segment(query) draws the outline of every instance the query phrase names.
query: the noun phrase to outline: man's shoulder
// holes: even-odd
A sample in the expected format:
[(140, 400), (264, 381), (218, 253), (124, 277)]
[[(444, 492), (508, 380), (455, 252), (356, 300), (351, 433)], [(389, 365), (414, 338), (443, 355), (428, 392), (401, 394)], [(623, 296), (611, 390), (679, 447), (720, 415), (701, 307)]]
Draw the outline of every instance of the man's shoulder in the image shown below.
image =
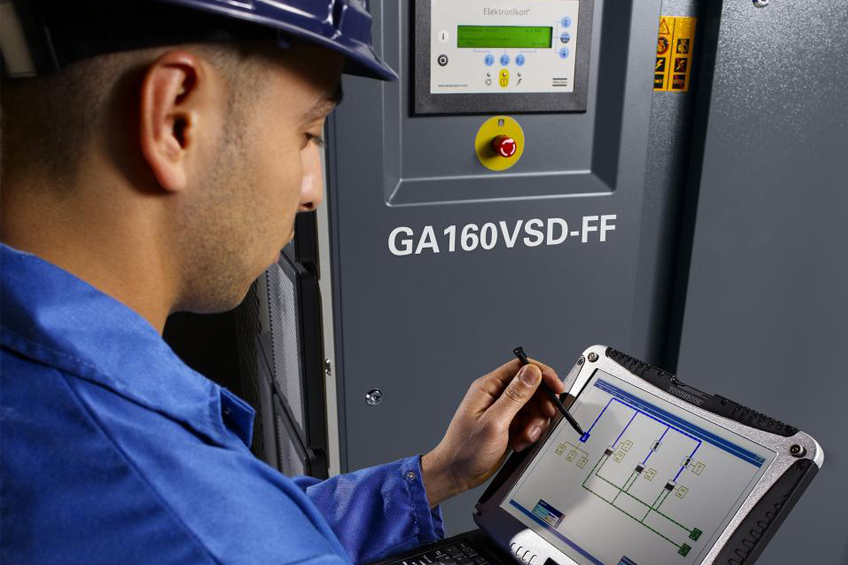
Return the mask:
[[(0, 404), (3, 428), (0, 479), (6, 512), (2, 516), (2, 552), (14, 560), (16, 555), (23, 562), (74, 562), (91, 553), (111, 551), (116, 549), (110, 541), (123, 524), (133, 523), (150, 531), (150, 545), (173, 552), (186, 562), (211, 563), (199, 546), (189, 547), (173, 522), (159, 510), (100, 431), (96, 429), (68, 386), (68, 376), (55, 368), (34, 362), (4, 348), (0, 353), (3, 392)], [(126, 539), (126, 549), (133, 545), (131, 539)], [(172, 559), (166, 554), (165, 563)]]
[(210, 443), (172, 419), (94, 383), (28, 359), (4, 348), (0, 353), (2, 439), (0, 443), (0, 490), (4, 499), (2, 553), (21, 557), (22, 562), (118, 562), (122, 554), (127, 562), (190, 563), (313, 562), (339, 563), (331, 543), (321, 534), (308, 503), (295, 485), (255, 459), (247, 449), (227, 449)]

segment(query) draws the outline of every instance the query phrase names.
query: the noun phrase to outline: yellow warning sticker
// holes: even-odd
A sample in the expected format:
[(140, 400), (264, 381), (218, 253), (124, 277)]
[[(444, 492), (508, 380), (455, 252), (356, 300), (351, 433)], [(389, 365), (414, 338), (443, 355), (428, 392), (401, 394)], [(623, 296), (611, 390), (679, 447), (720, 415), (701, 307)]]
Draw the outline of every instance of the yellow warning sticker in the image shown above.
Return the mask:
[(663, 91), (685, 92), (689, 90), (691, 74), (692, 60), (697, 18), (693, 17), (678, 17), (664, 16), (660, 18), (654, 76), (654, 91)]

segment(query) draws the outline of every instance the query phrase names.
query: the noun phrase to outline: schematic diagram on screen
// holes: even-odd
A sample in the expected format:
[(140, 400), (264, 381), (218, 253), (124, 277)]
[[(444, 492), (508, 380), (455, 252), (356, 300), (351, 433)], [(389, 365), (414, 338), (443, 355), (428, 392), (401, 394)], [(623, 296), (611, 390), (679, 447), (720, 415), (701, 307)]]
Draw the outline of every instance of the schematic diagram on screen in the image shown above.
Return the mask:
[(768, 465), (767, 452), (751, 441), (726, 431), (718, 423), (694, 416), (683, 407), (598, 369), (569, 409), (586, 433), (580, 435), (560, 421), (547, 439), (545, 445), (512, 490), (505, 508), (514, 516), (531, 525), (541, 537), (574, 553), (580, 565), (693, 565), (701, 562), (744, 497), (751, 490)]
[[(685, 431), (613, 396), (602, 409), (589, 429), (577, 443), (585, 444), (592, 441), (592, 432), (606, 414), (616, 412), (619, 417), (622, 412), (630, 415), (615, 439), (592, 465), (580, 486), (677, 548), (679, 555), (686, 556), (704, 532), (694, 524), (686, 523), (668, 513), (662, 506), (671, 495), (683, 501), (691, 488), (698, 488), (698, 479), (706, 470), (706, 464), (696, 459), (703, 442)], [(580, 467), (587, 466), (588, 453), (575, 445), (563, 442), (554, 452)]]

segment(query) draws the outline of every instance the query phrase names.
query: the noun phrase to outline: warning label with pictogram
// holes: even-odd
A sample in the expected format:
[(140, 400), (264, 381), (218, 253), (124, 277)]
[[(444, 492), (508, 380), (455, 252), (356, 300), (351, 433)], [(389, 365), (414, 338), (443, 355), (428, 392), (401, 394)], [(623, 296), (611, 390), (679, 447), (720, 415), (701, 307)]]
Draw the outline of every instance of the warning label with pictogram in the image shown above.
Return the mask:
[(661, 16), (659, 25), (656, 60), (654, 75), (654, 91), (663, 91), (685, 92), (689, 90), (691, 76), (692, 60), (697, 19), (693, 17), (683, 17)]

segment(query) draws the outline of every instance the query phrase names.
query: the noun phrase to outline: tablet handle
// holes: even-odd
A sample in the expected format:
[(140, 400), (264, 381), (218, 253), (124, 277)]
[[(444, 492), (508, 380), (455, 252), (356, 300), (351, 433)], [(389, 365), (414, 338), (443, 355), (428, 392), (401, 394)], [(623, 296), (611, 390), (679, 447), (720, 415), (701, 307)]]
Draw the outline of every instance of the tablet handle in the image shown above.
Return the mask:
[(820, 469), (811, 460), (805, 459), (796, 462), (777, 480), (742, 521), (723, 548), (713, 563), (717, 565), (753, 565), (792, 508)]
[(621, 366), (657, 387), (693, 405), (718, 415), (735, 421), (747, 426), (771, 433), (786, 437), (794, 436), (799, 430), (795, 427), (784, 423), (719, 395), (711, 395), (687, 385), (681, 381), (673, 374), (658, 368), (611, 348), (607, 348), (606, 355)]

